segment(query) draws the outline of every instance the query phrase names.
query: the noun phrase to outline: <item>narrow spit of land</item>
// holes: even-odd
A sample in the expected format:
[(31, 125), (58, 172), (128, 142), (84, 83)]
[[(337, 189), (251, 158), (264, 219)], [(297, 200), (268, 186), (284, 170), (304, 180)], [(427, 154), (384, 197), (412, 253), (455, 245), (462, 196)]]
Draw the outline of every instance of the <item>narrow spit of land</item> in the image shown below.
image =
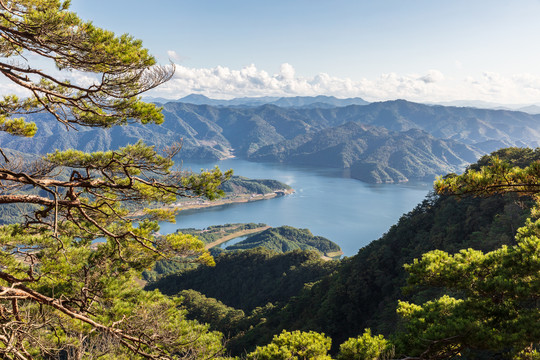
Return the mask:
[(225, 242), (235, 238), (252, 234), (263, 231), (270, 228), (270, 226), (265, 226), (263, 227), (257, 227), (259, 228), (241, 230), (233, 233), (227, 234), (227, 235), (212, 242), (206, 245), (206, 249), (210, 249), (211, 248), (219, 245)]

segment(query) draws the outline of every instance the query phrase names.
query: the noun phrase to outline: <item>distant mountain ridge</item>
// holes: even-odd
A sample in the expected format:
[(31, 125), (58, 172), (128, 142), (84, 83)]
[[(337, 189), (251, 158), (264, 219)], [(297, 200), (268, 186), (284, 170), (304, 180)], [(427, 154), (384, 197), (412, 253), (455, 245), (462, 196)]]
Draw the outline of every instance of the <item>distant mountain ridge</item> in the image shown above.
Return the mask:
[[(96, 151), (112, 149), (142, 140), (159, 148), (178, 142), (183, 142), (182, 158), (212, 160), (234, 156), (255, 161), (275, 161), (350, 169), (352, 176), (366, 181), (387, 182), (426, 177), (430, 174), (457, 171), (466, 163), (474, 161), (480, 155), (505, 147), (540, 147), (540, 116), (517, 111), (480, 109), (419, 104), (401, 100), (341, 107), (282, 107), (270, 104), (248, 107), (198, 105), (179, 102), (170, 102), (163, 105), (164, 122), (161, 126), (132, 124), (109, 129), (89, 128), (70, 131), (46, 114), (33, 114), (27, 118), (37, 123), (39, 130), (33, 139), (20, 138), (0, 133), (1, 147), (27, 153), (44, 153), (71, 148), (87, 151)], [(367, 138), (371, 139), (368, 147), (362, 147)]]
[[(252, 97), (240, 97), (227, 100), (210, 98), (201, 94), (191, 94), (176, 100), (157, 97), (145, 97), (144, 101), (159, 103), (163, 104), (171, 102), (179, 102), (200, 105), (223, 106), (248, 106), (250, 107), (271, 104), (283, 107), (316, 108), (325, 108), (340, 107), (352, 105), (368, 105), (370, 102), (358, 97), (354, 98), (337, 98), (333, 96), (307, 96), (285, 97), (272, 96)], [(477, 100), (456, 100), (452, 101), (432, 102), (422, 103), (429, 106), (438, 105), (448, 107), (459, 107), (481, 109), (498, 110), (519, 111), (535, 115), (540, 113), (540, 104), (505, 104), (489, 102)]]
[(281, 107), (339, 107), (353, 105), (366, 105), (370, 103), (358, 97), (354, 98), (339, 99), (333, 96), (323, 96), (325, 95), (311, 96), (281, 97), (248, 97), (236, 98), (229, 100), (212, 99), (200, 94), (192, 94), (172, 102), (188, 103), (198, 105), (225, 106), (246, 106), (251, 107), (269, 104)]
[(448, 106), (467, 107), (482, 109), (504, 110), (517, 111), (525, 112), (531, 114), (540, 114), (540, 104), (505, 104), (482, 101), (466, 100), (458, 100), (456, 101), (430, 103), (425, 104)]

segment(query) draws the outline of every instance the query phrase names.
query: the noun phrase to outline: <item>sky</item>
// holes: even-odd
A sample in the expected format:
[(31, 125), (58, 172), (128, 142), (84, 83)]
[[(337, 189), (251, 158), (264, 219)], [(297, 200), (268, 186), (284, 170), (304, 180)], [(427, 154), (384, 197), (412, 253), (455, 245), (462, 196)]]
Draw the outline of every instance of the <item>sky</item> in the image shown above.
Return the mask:
[(401, 98), (421, 102), (444, 102), (458, 100), (478, 100), (502, 104), (540, 104), (540, 0), (505, 1), (455, 0), (449, 1), (405, 0), (278, 0), (268, 1), (246, 0), (153, 0), (72, 0), (71, 9), (84, 19), (118, 34), (128, 33), (141, 40), (161, 64), (175, 63), (175, 77), (147, 95), (175, 100), (194, 92), (214, 98), (227, 98), (249, 96), (282, 96), (331, 95), (342, 98), (361, 97), (369, 101), (381, 101)]

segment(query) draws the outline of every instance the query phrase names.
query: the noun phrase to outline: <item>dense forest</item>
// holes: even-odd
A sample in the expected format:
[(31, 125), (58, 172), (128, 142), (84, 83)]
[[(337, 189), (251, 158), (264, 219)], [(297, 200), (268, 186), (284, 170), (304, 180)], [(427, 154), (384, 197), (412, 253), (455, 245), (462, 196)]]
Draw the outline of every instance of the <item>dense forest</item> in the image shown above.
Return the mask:
[(299, 293), (305, 284), (318, 280), (324, 275), (331, 273), (337, 266), (336, 261), (325, 261), (315, 252), (297, 250), (280, 254), (264, 248), (256, 248), (248, 250), (231, 252), (217, 256), (215, 267), (208, 267), (200, 266), (194, 269), (166, 276), (153, 283), (148, 284), (146, 288), (152, 290), (157, 288), (164, 294), (173, 295), (184, 289), (191, 289), (196, 290), (209, 297), (215, 298), (229, 306), (248, 311), (264, 306), (268, 303), (281, 302)]

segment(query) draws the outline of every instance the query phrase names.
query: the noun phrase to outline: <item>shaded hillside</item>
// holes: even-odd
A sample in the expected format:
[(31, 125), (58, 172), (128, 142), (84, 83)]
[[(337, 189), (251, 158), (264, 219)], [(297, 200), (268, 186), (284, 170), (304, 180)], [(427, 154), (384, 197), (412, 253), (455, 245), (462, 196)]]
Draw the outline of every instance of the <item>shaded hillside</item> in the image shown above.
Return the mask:
[[(382, 127), (394, 131), (404, 131), (412, 129), (420, 129), (439, 139), (452, 139), (470, 145), (474, 145), (486, 153), (504, 146), (538, 146), (540, 137), (540, 116), (515, 111), (437, 106), (430, 106), (401, 100), (375, 103), (363, 106), (357, 105), (329, 108), (284, 108), (268, 105), (250, 108), (219, 108), (203, 105), (199, 106), (179, 103), (170, 103), (165, 105), (166, 115), (177, 117), (195, 129), (199, 126), (209, 127), (198, 122), (215, 124), (223, 130), (219, 133), (225, 137), (237, 155), (246, 156), (263, 146), (286, 140), (290, 140), (299, 135), (311, 133), (350, 122), (354, 122)], [(209, 134), (202, 132), (196, 138), (200, 140)]]
[(219, 239), (232, 234), (242, 231), (268, 227), (265, 223), (234, 223), (233, 224), (215, 225), (209, 226), (205, 229), (185, 228), (178, 229), (174, 232), (180, 233), (194, 235), (206, 244), (212, 243)]
[(432, 179), (437, 175), (462, 171), (466, 165), (474, 161), (479, 157), (480, 153), (473, 148), (463, 144), (448, 140), (438, 140), (427, 133), (419, 130), (410, 130), (402, 132), (396, 132), (377, 127), (366, 126), (351, 122), (337, 127), (327, 129), (311, 134), (299, 136), (291, 140), (264, 147), (250, 155), (249, 159), (255, 161), (268, 161), (328, 167), (351, 168), (351, 177), (368, 182), (395, 182), (406, 181), (410, 179)]
[[(232, 238), (256, 231), (261, 231), (269, 227), (265, 224), (261, 223), (257, 224), (253, 223), (233, 223), (235, 224), (214, 225), (203, 229), (187, 228), (177, 229), (174, 233), (181, 233), (195, 236), (204, 243), (207, 248), (212, 248), (212, 243), (219, 243), (224, 238)], [(189, 269), (197, 268), (198, 264), (196, 263), (185, 262), (185, 258), (174, 258), (170, 259), (163, 259), (156, 262), (153, 268), (142, 272), (142, 277), (144, 281), (155, 281), (164, 276), (180, 272)]]
[(501, 143), (495, 148), (487, 150), (493, 151), (499, 148), (502, 143), (509, 145), (537, 147), (539, 143), (540, 128), (538, 122), (539, 116), (516, 111), (482, 109), (462, 107), (440, 106), (432, 106), (409, 102), (404, 100), (373, 103), (364, 107), (356, 108), (349, 114), (357, 121), (378, 126), (382, 126), (390, 130), (401, 131), (413, 128), (421, 129), (431, 134), (436, 138), (457, 140), (469, 144), (480, 146), (485, 142), (492, 140), (497, 140)]
[(389, 130), (402, 131), (415, 128), (423, 130), (438, 138), (444, 139), (449, 138), (469, 144), (479, 144), (491, 140), (497, 140), (501, 142), (521, 146), (526, 144), (533, 147), (538, 146), (540, 137), (539, 116), (516, 111), (436, 106), (425, 105), (401, 100), (368, 104), (364, 106), (355, 105), (325, 109), (289, 109), (277, 108), (267, 105), (251, 109), (220, 109), (219, 116), (219, 123), (224, 119), (230, 119), (223, 124), (232, 124), (230, 112), (238, 117), (242, 115), (246, 118), (252, 118), (255, 114), (266, 123), (275, 128), (278, 133), (286, 138), (290, 138), (290, 134), (278, 125), (285, 123), (303, 123), (310, 126), (310, 131), (323, 128), (340, 125), (351, 121), (383, 127)]
[(158, 289), (165, 294), (174, 295), (183, 290), (193, 289), (209, 297), (215, 298), (229, 306), (246, 311), (250, 311), (257, 307), (266, 305), (269, 301), (273, 303), (287, 300), (298, 293), (303, 288), (305, 283), (313, 282), (330, 273), (337, 266), (337, 262), (321, 260), (317, 253), (306, 251), (295, 251), (279, 254), (267, 249), (258, 248), (224, 254), (216, 258), (216, 267), (201, 266), (195, 269), (164, 277), (146, 286), (148, 290)]
[[(331, 258), (337, 259), (343, 254), (339, 245), (321, 236), (315, 236), (307, 229), (299, 229), (288, 226), (272, 228), (262, 223), (237, 223), (233, 224), (217, 225), (210, 226), (204, 229), (186, 228), (176, 230), (175, 232), (193, 235), (202, 240), (215, 258), (226, 253), (262, 248), (280, 254), (297, 250), (302, 250), (314, 252), (320, 257), (325, 255), (327, 260)], [(143, 271), (143, 279), (147, 281), (155, 281), (160, 278), (194, 267), (196, 267), (173, 260), (159, 260), (152, 270)], [(241, 236), (248, 236), (247, 239), (223, 249), (218, 246), (222, 243)]]

